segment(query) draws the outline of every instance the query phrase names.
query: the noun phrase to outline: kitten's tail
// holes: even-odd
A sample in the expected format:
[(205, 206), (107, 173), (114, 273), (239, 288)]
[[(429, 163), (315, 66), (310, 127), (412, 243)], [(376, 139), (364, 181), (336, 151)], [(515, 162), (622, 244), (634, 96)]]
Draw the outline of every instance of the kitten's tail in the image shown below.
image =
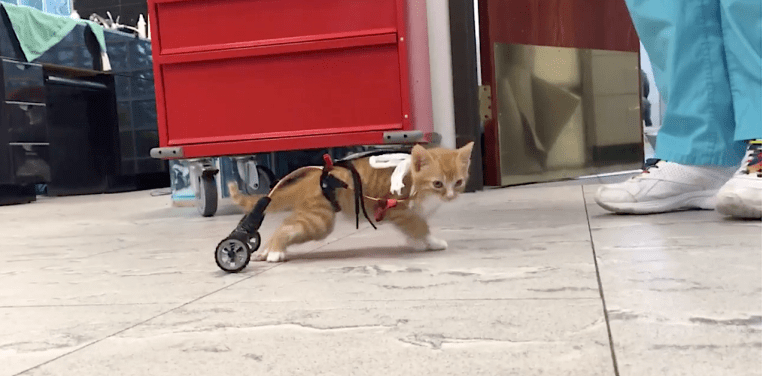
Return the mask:
[[(322, 171), (305, 169), (291, 177), (289, 176), (285, 177), (286, 181), (277, 188), (271, 195), (271, 201), (265, 212), (270, 213), (289, 210), (298, 202), (310, 196), (321, 195), (320, 185), (314, 181), (319, 181), (319, 176)], [(239, 191), (239, 187), (236, 182), (229, 182), (229, 195), (234, 203), (242, 207), (249, 212), (255, 205), (258, 201), (266, 195), (246, 195)], [(305, 179), (310, 176), (314, 176), (317, 180)]]
[(229, 194), (233, 202), (237, 205), (242, 207), (249, 212), (255, 205), (257, 201), (266, 195), (245, 195), (241, 193), (236, 182), (229, 182), (228, 184)]

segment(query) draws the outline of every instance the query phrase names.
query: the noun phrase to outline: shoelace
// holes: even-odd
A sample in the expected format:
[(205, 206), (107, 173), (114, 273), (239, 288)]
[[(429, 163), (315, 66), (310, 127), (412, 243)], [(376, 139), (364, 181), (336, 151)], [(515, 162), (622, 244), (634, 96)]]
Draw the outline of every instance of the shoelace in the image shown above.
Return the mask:
[(757, 174), (758, 177), (762, 177), (762, 143), (760, 140), (755, 142), (751, 142), (748, 148), (747, 155), (747, 163), (744, 167), (740, 172), (744, 174), (748, 174), (752, 173)]
[(635, 176), (634, 175), (632, 179), (638, 179), (642, 178), (646, 175), (651, 173), (653, 168), (654, 169), (658, 169), (659, 168), (658, 163), (662, 160), (654, 158), (650, 158), (646, 160), (642, 173)]
[(645, 167), (643, 168), (643, 172), (646, 173), (650, 173), (650, 170), (654, 168), (659, 168), (658, 163), (662, 160), (660, 159), (654, 158), (650, 158), (646, 160)]

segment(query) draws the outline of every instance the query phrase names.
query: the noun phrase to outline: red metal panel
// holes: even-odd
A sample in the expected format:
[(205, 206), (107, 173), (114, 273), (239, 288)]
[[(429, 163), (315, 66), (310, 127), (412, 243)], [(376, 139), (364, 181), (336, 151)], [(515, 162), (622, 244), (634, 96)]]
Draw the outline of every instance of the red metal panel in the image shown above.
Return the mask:
[(639, 41), (626, 6), (624, 0), (490, 0), (489, 5), (489, 24), (490, 36), (493, 42), (502, 43), (625, 51), (639, 51)]
[(396, 26), (399, 31), (398, 36), (398, 55), (399, 59), (398, 63), (399, 75), (400, 99), (401, 103), (401, 120), (402, 124), (401, 129), (410, 130), (414, 128), (411, 122), (410, 82), (409, 77), (410, 73), (408, 69), (409, 63), (409, 58), (408, 54), (407, 41), (405, 37), (407, 28), (406, 14), (404, 0), (395, 1), (396, 6), (397, 20)]
[(333, 35), (352, 32), (356, 35), (366, 35), (384, 32), (392, 32), (396, 30), (397, 15), (394, 1), (368, 0), (207, 0), (198, 1), (157, 2), (157, 15), (160, 19), (159, 34), (155, 34), (161, 39), (161, 54), (187, 52), (191, 49), (213, 49), (230, 48), (234, 45), (256, 41), (266, 44), (287, 43), (307, 37), (319, 39), (338, 37)]
[(404, 0), (228, 0), (149, 0), (149, 12), (152, 29), (160, 146), (183, 146), (185, 157), (249, 154), (269, 151), (374, 144), (382, 142), (384, 131), (411, 130), (404, 5)]
[(396, 43), (397, 39), (395, 34), (379, 35), (349, 38), (313, 41), (309, 42), (294, 43), (243, 48), (200, 52), (183, 54), (161, 55), (156, 58), (163, 65), (169, 64), (237, 58), (246, 57), (292, 54), (326, 50), (343, 49), (355, 47), (383, 45), (387, 44), (391, 45)]
[(157, 16), (155, 2), (152, 0), (148, 0), (148, 14), (150, 22), (149, 26), (152, 36), (151, 42), (152, 46), (153, 67), (155, 90), (155, 97), (157, 112), (159, 145), (162, 147), (168, 146), (167, 128), (164, 91), (164, 82), (160, 63), (158, 59), (160, 55), (159, 50), (159, 33), (158, 28), (159, 20)]
[(242, 139), (284, 137), (300, 135), (372, 130), (393, 130), (401, 128), (402, 113), (397, 50), (395, 44), (382, 48), (359, 48), (316, 52), (308, 54), (243, 58), (197, 63), (171, 64), (163, 68), (167, 111), (168, 135), (173, 144), (228, 141)]

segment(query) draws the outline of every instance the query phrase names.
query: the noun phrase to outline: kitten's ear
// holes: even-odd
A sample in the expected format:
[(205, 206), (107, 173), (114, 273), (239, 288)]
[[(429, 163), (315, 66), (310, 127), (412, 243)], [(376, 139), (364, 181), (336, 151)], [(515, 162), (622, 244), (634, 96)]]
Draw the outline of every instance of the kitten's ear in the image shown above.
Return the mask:
[(474, 142), (469, 142), (469, 143), (462, 147), (463, 148), (458, 149), (458, 160), (464, 164), (465, 166), (469, 166), (470, 164), (472, 151), (474, 144)]
[(415, 145), (411, 152), (411, 167), (414, 172), (419, 172), (421, 171), (430, 164), (433, 163), (433, 158), (430, 154), (425, 148), (420, 145)]

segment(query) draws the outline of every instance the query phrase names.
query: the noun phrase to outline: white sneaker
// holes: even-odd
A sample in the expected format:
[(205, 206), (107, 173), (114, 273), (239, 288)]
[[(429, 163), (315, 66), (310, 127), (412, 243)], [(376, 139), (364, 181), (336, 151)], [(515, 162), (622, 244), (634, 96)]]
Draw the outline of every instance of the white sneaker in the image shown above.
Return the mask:
[(725, 215), (737, 218), (750, 218), (757, 219), (762, 218), (762, 140), (751, 141), (744, 163), (734, 176), (722, 187), (717, 196), (716, 210)]
[(596, 193), (595, 200), (603, 208), (610, 211), (620, 213), (643, 214), (661, 213), (679, 210), (697, 209), (714, 210), (716, 201), (716, 194), (719, 190), (731, 177), (738, 167), (699, 166), (683, 165), (671, 162), (659, 161), (654, 164), (649, 164), (642, 174), (636, 176), (622, 183), (601, 186)]

